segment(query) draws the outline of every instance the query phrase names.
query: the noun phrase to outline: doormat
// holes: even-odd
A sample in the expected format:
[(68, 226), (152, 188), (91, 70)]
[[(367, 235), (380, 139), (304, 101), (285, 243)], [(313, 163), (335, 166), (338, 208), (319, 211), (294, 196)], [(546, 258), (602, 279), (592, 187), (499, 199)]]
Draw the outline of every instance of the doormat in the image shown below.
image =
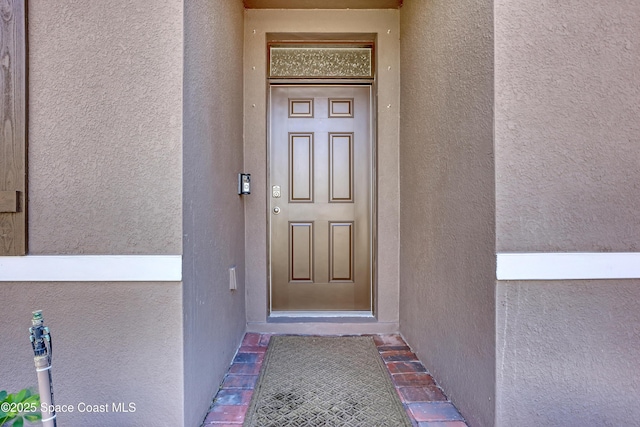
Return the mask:
[(259, 377), (244, 422), (244, 427), (322, 426), (393, 427), (412, 426), (372, 338), (366, 337), (273, 336), (270, 341)]

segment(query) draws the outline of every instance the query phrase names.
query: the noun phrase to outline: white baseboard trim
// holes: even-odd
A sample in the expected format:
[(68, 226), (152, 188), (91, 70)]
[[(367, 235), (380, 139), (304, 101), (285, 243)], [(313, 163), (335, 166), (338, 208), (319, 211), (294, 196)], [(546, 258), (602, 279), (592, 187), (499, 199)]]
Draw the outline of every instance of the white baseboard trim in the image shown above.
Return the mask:
[(497, 280), (511, 280), (515, 281), (532, 280), (577, 280), (600, 279), (640, 279), (640, 253), (631, 252), (627, 253), (497, 253)]
[(0, 282), (97, 282), (162, 281), (182, 281), (182, 255), (77, 255), (29, 256), (8, 256), (0, 257)]

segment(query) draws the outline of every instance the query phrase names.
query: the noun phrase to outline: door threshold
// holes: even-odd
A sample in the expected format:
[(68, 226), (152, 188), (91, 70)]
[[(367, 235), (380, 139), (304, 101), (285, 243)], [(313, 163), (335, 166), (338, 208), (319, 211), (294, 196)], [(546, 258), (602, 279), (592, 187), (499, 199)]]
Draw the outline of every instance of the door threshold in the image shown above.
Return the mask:
[(270, 313), (270, 317), (363, 317), (365, 318), (370, 317), (374, 317), (370, 311), (273, 311)]
[(356, 322), (373, 322), (378, 321), (370, 311), (272, 311), (267, 321), (276, 323), (309, 322), (343, 322), (347, 323)]

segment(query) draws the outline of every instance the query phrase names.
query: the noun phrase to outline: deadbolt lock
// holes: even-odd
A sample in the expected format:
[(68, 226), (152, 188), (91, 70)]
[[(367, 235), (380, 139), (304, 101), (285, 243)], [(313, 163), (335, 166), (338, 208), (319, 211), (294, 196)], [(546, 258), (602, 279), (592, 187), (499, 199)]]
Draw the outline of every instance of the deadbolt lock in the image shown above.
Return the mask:
[(276, 185), (275, 184), (272, 188), (272, 197), (275, 198), (280, 198), (281, 196), (281, 190), (280, 186)]

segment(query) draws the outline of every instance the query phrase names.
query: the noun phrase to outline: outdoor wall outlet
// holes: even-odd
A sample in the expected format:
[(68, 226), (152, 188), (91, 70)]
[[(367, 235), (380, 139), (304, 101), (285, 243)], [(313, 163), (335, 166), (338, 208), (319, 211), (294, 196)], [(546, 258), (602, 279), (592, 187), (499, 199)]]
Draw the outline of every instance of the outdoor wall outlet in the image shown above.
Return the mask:
[(235, 266), (229, 268), (229, 289), (232, 290), (237, 290), (236, 270)]

